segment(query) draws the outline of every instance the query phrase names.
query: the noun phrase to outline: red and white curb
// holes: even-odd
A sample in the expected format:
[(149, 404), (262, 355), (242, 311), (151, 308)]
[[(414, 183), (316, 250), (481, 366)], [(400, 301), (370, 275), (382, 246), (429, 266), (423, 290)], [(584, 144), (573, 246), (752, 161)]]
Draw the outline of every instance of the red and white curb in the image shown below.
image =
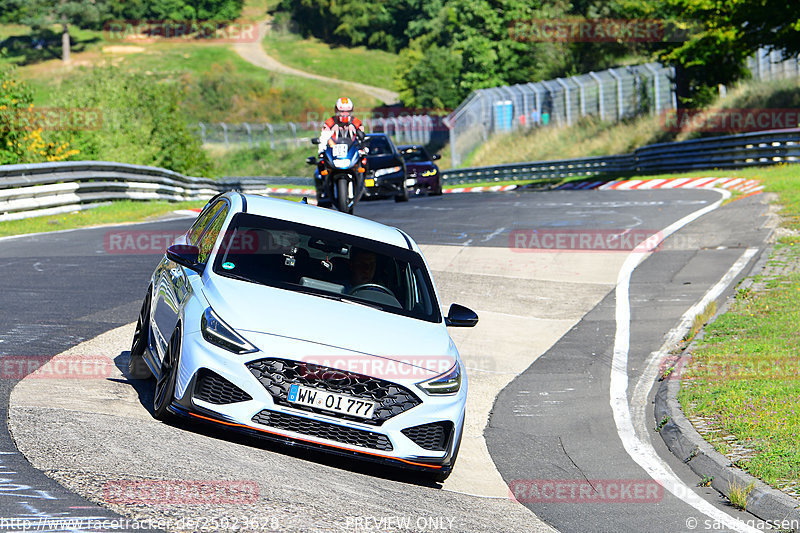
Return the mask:
[(683, 178), (634, 180), (618, 180), (605, 183), (596, 188), (600, 190), (641, 190), (687, 188), (720, 188), (750, 194), (763, 191), (764, 187), (758, 180), (739, 178), (725, 178), (706, 177), (702, 178)]
[(495, 192), (501, 192), (510, 191), (518, 188), (518, 185), (500, 185), (496, 186), (483, 186), (475, 187), (453, 188), (443, 189), (442, 194), (465, 193)]

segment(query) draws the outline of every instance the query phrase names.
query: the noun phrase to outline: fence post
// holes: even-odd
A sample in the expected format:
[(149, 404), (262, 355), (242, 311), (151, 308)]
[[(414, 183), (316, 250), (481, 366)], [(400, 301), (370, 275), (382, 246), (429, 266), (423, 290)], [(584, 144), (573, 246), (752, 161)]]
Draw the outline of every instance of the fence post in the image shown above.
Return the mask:
[(623, 97), (622, 80), (620, 76), (616, 73), (614, 69), (608, 69), (609, 74), (614, 77), (617, 83), (617, 119), (618, 123), (622, 118), (623, 114)]
[(556, 78), (556, 82), (560, 84), (565, 90), (565, 108), (567, 125), (572, 125), (572, 120), (569, 100), (570, 98), (570, 89), (568, 85), (564, 80), (560, 78)]
[(292, 122), (288, 123), (293, 135), (295, 143), (296, 146), (299, 147), (299, 141), (297, 137), (297, 132), (296, 125)]
[(661, 110), (660, 105), (660, 85), (659, 74), (651, 64), (648, 63), (644, 66), (653, 74), (654, 86), (654, 114), (659, 115)]
[(249, 146), (252, 150), (253, 144), (252, 131), (249, 123), (244, 122), (246, 123), (243, 123), (248, 137)]
[(201, 140), (202, 144), (206, 144), (206, 127), (204, 123), (203, 122), (199, 122), (198, 124), (201, 131)]
[(605, 113), (604, 96), (603, 85), (602, 81), (597, 74), (593, 72), (589, 72), (589, 76), (596, 82), (598, 90), (598, 111), (601, 121), (605, 120)]
[(228, 132), (228, 128), (227, 126), (224, 122), (220, 124), (223, 130), (225, 147), (227, 148), (229, 147)]
[(270, 147), (273, 151), (275, 148), (274, 131), (273, 126), (269, 123), (265, 123), (265, 127), (268, 129), (270, 136)]
[(586, 117), (585, 92), (585, 87), (584, 83), (580, 81), (577, 76), (572, 78), (579, 87), (580, 101), (580, 109), (581, 117)]

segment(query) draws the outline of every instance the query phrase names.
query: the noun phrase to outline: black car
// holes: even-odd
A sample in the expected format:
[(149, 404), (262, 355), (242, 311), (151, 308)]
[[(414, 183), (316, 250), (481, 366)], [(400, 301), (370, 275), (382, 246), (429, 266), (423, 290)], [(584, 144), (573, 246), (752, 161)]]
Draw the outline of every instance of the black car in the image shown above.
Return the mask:
[(417, 194), (425, 192), (431, 195), (442, 195), (442, 182), (441, 173), (434, 161), (440, 159), (440, 154), (429, 155), (428, 151), (423, 146), (417, 145), (402, 145), (397, 148), (406, 163), (408, 177), (407, 186), (412, 193)]
[(364, 182), (365, 189), (364, 198), (376, 198), (393, 196), (396, 202), (408, 201), (408, 192), (405, 184), (406, 180), (406, 167), (405, 162), (390, 138), (386, 134), (380, 133), (367, 134), (363, 144), (368, 148), (366, 171)]

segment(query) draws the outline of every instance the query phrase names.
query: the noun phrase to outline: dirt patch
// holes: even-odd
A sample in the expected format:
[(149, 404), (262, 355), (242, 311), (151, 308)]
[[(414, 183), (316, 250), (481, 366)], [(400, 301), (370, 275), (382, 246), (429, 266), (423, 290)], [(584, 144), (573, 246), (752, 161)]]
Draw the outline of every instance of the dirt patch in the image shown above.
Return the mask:
[(144, 52), (145, 48), (140, 46), (124, 45), (114, 45), (110, 46), (102, 47), (102, 52), (112, 54), (132, 54)]

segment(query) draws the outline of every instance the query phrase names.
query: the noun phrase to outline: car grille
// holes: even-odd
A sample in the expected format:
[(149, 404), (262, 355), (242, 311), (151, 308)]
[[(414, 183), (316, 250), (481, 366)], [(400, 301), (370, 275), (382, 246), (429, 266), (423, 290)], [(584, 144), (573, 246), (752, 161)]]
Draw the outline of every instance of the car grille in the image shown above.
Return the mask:
[(253, 422), (278, 429), (290, 431), (355, 446), (385, 451), (392, 451), (393, 447), (390, 441), (386, 436), (373, 432), (314, 420), (289, 414), (266, 410), (262, 410), (252, 418)]
[[(276, 404), (369, 424), (380, 425), (385, 421), (420, 404), (420, 399), (405, 387), (385, 380), (322, 366), (282, 359), (270, 358), (254, 361), (247, 364), (248, 369), (262, 384), (272, 397)], [(377, 402), (371, 419), (365, 419), (318, 409), (288, 402), (288, 392), (292, 383)]]
[(198, 372), (193, 397), (211, 403), (220, 405), (252, 400), (252, 397), (232, 383), (215, 373), (202, 367)]
[(421, 448), (433, 451), (444, 451), (449, 441), (453, 426), (451, 422), (437, 422), (404, 429), (401, 432)]

